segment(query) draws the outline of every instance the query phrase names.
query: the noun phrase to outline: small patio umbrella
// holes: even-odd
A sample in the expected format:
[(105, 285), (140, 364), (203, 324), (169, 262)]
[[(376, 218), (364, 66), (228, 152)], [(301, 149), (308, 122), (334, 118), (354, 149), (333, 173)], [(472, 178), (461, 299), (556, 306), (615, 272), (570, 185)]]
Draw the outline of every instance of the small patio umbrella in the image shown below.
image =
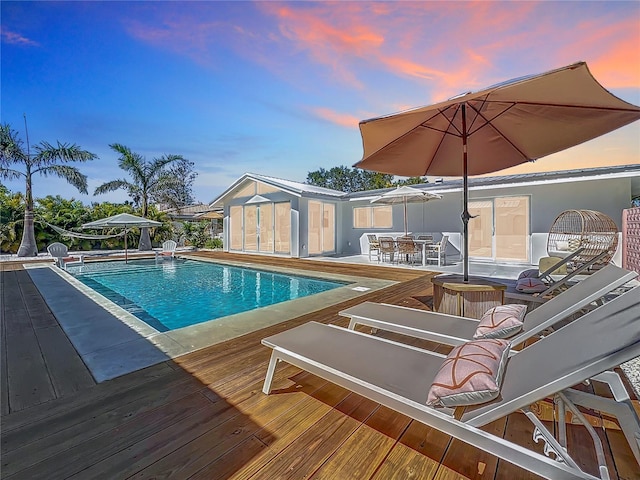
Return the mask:
[(589, 71), (584, 61), (549, 72), (513, 79), (476, 92), (470, 92), (437, 104), (360, 122), (364, 151), (362, 160), (353, 166), (365, 169), (400, 176), (462, 176), (464, 197), (463, 223), (464, 281), (468, 281), (468, 222), (471, 217), (468, 211), (468, 176), (494, 172), (558, 152), (597, 137), (640, 119), (640, 107), (628, 103), (614, 96), (598, 83)]
[(435, 199), (442, 199), (441, 195), (427, 192), (410, 186), (402, 186), (385, 193), (371, 200), (371, 203), (377, 203), (392, 204), (403, 203), (404, 207), (404, 225), (405, 235), (408, 235), (408, 222), (407, 203), (424, 202)]
[(115, 228), (119, 227), (124, 229), (125, 255), (125, 262), (128, 262), (127, 247), (127, 238), (126, 234), (127, 228), (136, 227), (146, 227), (161, 226), (163, 223), (126, 213), (116, 215), (81, 225), (83, 229), (92, 229)]

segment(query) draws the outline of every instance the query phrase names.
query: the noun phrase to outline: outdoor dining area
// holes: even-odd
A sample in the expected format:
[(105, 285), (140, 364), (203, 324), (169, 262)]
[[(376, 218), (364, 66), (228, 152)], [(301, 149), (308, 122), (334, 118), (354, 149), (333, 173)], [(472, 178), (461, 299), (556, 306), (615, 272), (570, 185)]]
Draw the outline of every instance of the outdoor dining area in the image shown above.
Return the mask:
[(417, 263), (426, 266), (428, 262), (433, 262), (440, 266), (446, 264), (446, 250), (448, 242), (448, 235), (442, 235), (441, 239), (436, 242), (433, 235), (411, 235), (407, 234), (395, 237), (389, 236), (378, 236), (374, 234), (367, 234), (369, 250), (369, 259), (375, 256), (379, 262), (415, 264)]

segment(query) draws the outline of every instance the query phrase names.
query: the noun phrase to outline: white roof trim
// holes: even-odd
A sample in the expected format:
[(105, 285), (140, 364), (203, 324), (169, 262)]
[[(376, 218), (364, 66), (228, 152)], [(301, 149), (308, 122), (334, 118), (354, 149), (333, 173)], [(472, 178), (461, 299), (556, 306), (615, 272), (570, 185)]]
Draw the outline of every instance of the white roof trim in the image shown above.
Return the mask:
[(245, 205), (251, 204), (268, 203), (272, 201), (260, 195), (254, 195), (251, 199), (246, 202), (245, 201)]

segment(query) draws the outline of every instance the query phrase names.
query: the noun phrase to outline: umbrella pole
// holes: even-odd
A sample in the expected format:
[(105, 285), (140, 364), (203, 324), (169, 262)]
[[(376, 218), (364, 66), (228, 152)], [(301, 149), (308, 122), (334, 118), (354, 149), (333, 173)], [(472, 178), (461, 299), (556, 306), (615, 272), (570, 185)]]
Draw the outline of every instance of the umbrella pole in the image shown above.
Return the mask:
[(403, 197), (404, 203), (404, 222), (405, 236), (409, 235), (408, 234), (408, 225), (407, 206), (407, 196)]
[(124, 230), (125, 234), (124, 235), (125, 256), (125, 264), (128, 263), (127, 252), (127, 229), (125, 224)]
[(469, 248), (469, 239), (468, 224), (470, 217), (468, 209), (468, 168), (467, 145), (466, 107), (466, 103), (462, 103), (462, 131), (463, 153), (463, 199), (464, 207), (462, 215), (463, 227), (463, 251), (464, 255), (463, 264), (463, 279), (466, 283), (469, 278), (469, 259), (468, 254)]

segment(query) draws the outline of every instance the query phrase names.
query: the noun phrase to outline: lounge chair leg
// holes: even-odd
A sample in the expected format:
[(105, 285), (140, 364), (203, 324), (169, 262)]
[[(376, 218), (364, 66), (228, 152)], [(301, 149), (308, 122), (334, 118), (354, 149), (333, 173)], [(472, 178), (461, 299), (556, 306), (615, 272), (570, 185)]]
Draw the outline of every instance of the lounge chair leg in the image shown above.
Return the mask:
[(640, 421), (630, 400), (615, 401), (615, 400), (597, 395), (591, 394), (577, 390), (569, 389), (564, 392), (565, 396), (575, 404), (610, 415), (616, 418), (620, 426), (635, 457), (637, 463), (640, 465)]
[(268, 367), (263, 388), (262, 390), (264, 394), (269, 395), (271, 390), (271, 385), (275, 371), (276, 366), (279, 361), (279, 359), (276, 355), (275, 349), (271, 356)]
[(534, 425), (533, 439), (536, 444), (540, 440), (545, 441), (544, 448), (544, 453), (548, 458), (551, 453), (553, 453), (556, 461), (561, 462), (579, 471), (582, 471), (573, 459), (572, 459), (561, 445), (538, 418), (530, 409), (527, 408), (522, 410), (525, 414)]
[(597, 433), (593, 427), (579, 410), (562, 392), (558, 392), (557, 395), (560, 399), (572, 413), (575, 418), (579, 419), (579, 420), (587, 430), (592, 438), (596, 452), (596, 455), (599, 466), (600, 475), (603, 480), (609, 480), (610, 478), (606, 462), (603, 446), (601, 441)]
[(609, 387), (616, 401), (620, 402), (625, 401), (630, 399), (627, 391), (621, 379), (618, 374), (614, 372), (609, 370), (601, 373), (593, 377), (589, 380), (596, 380), (607, 384)]

